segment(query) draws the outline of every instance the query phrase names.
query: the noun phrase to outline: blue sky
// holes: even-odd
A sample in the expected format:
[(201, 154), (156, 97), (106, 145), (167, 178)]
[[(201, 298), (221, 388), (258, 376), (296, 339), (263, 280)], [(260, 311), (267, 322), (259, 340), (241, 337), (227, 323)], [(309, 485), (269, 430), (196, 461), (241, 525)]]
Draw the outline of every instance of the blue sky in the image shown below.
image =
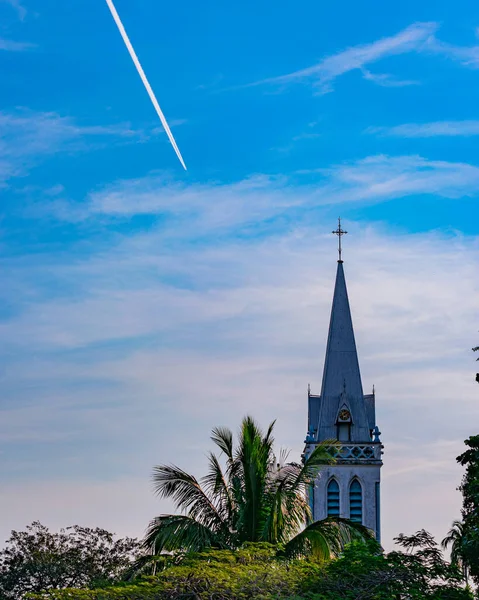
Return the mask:
[(150, 0), (116, 1), (118, 10), (189, 168), (184, 172), (166, 138), (103, 0), (73, 0), (69, 2), (0, 0), (0, 192), (1, 196), (0, 247), (2, 282), (0, 293), (0, 466), (2, 514), (0, 537), (36, 518), (56, 527), (77, 523), (105, 526), (123, 534), (142, 535), (149, 518), (169, 508), (152, 497), (149, 478), (153, 464), (173, 461), (201, 475), (211, 427), (222, 423), (235, 429), (244, 413), (252, 413), (264, 424), (277, 417), (277, 440), (299, 457), (305, 432), (307, 383), (319, 388), (335, 270), (335, 241), (330, 234), (340, 213), (349, 232), (345, 244), (345, 263), (365, 389), (377, 384), (378, 418), (386, 446), (383, 493), (383, 531), (387, 546), (395, 534), (425, 527), (440, 537), (459, 514), (460, 496), (455, 490), (461, 474), (453, 462), (464, 438), (475, 433), (479, 415), (471, 347), (477, 344), (479, 139), (479, 8), (468, 2), (402, 2), (400, 12), (380, 1), (321, 3), (174, 3), (166, 7)]

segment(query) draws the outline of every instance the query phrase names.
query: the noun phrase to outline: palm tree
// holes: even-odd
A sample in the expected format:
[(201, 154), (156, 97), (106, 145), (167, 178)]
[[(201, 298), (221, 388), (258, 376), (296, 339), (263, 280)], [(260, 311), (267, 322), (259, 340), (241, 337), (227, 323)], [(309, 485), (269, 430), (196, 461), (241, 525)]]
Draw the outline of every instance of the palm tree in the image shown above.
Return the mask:
[(367, 539), (371, 534), (364, 526), (339, 518), (313, 522), (307, 499), (307, 491), (313, 484), (321, 467), (334, 462), (329, 450), (335, 442), (321, 443), (302, 464), (286, 462), (288, 454), (282, 450), (278, 460), (273, 451), (273, 421), (264, 434), (251, 417), (245, 417), (242, 422), (238, 443), (234, 448), (232, 431), (225, 428), (213, 428), (211, 438), (224, 455), (226, 466), (222, 468), (218, 456), (209, 453), (209, 473), (199, 482), (196, 478), (175, 466), (160, 465), (154, 468), (153, 479), (156, 493), (161, 497), (172, 499), (183, 514), (159, 516), (150, 523), (144, 545), (155, 554), (167, 551), (200, 551), (208, 547), (236, 549), (246, 542), (267, 542), (281, 545), (286, 556), (297, 556), (312, 553), (323, 559), (338, 555), (346, 543), (354, 539)]
[(464, 525), (461, 521), (455, 520), (446, 537), (442, 540), (441, 544), (444, 549), (447, 549), (450, 544), (451, 546), (451, 563), (457, 565), (462, 571), (466, 585), (468, 585), (469, 568), (463, 552), (466, 540), (465, 529)]

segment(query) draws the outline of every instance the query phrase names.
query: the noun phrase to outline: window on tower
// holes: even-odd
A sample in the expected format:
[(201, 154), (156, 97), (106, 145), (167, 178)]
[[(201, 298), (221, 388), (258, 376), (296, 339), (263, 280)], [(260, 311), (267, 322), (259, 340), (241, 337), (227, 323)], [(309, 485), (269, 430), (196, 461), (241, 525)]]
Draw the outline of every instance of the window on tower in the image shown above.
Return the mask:
[(350, 509), (350, 520), (355, 522), (362, 523), (363, 512), (362, 499), (362, 488), (360, 483), (356, 478), (351, 482), (349, 495)]
[(327, 489), (327, 513), (328, 517), (339, 517), (340, 513), (340, 493), (339, 486), (336, 480), (332, 479), (329, 483)]

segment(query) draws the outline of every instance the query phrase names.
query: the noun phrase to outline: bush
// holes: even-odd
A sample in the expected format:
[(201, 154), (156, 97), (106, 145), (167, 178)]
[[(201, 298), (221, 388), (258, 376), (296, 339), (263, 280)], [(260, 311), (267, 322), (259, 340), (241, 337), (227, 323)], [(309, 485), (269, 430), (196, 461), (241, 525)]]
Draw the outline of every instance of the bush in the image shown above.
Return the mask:
[(430, 535), (423, 531), (411, 536), (400, 536), (395, 540), (407, 551), (384, 554), (375, 542), (350, 544), (339, 559), (326, 563), (320, 563), (309, 560), (287, 560), (277, 558), (277, 547), (264, 543), (247, 545), (238, 551), (212, 550), (186, 556), (181, 564), (167, 568), (156, 576), (144, 577), (131, 584), (125, 584), (94, 590), (56, 590), (28, 596), (33, 600), (275, 600), (405, 600), (472, 600), (472, 594), (464, 588), (461, 574), (456, 568), (445, 561), (440, 550)]
[(273, 598), (292, 598), (307, 591), (312, 581), (320, 578), (323, 568), (320, 564), (306, 561), (293, 561), (279, 560), (275, 558), (276, 548), (268, 544), (249, 544), (239, 551), (219, 550), (211, 550), (188, 556), (181, 565), (168, 568), (157, 576), (144, 577), (136, 583), (95, 590), (55, 590), (28, 596), (36, 600), (170, 600), (182, 598), (245, 600), (254, 598), (258, 600), (269, 600)]

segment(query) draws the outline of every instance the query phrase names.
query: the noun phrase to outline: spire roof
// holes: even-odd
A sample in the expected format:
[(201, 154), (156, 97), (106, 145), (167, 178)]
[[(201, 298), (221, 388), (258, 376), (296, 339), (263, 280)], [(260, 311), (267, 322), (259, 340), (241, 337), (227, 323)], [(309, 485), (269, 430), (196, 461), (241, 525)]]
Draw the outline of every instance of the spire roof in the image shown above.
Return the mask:
[(363, 392), (357, 352), (343, 266), (343, 261), (339, 259), (337, 271), (327, 346), (324, 366), (321, 395), (324, 399), (338, 396), (345, 394), (356, 399), (363, 398)]
[(339, 414), (343, 409), (350, 413), (350, 442), (369, 443), (371, 439), (370, 431), (375, 426), (374, 409), (374, 395), (364, 397), (357, 351), (341, 253), (341, 237), (347, 233), (341, 226), (341, 219), (338, 219), (338, 228), (332, 233), (338, 236), (338, 250), (339, 256), (324, 366), (321, 395), (312, 397), (309, 393), (309, 431), (315, 435), (317, 440), (336, 439)]

